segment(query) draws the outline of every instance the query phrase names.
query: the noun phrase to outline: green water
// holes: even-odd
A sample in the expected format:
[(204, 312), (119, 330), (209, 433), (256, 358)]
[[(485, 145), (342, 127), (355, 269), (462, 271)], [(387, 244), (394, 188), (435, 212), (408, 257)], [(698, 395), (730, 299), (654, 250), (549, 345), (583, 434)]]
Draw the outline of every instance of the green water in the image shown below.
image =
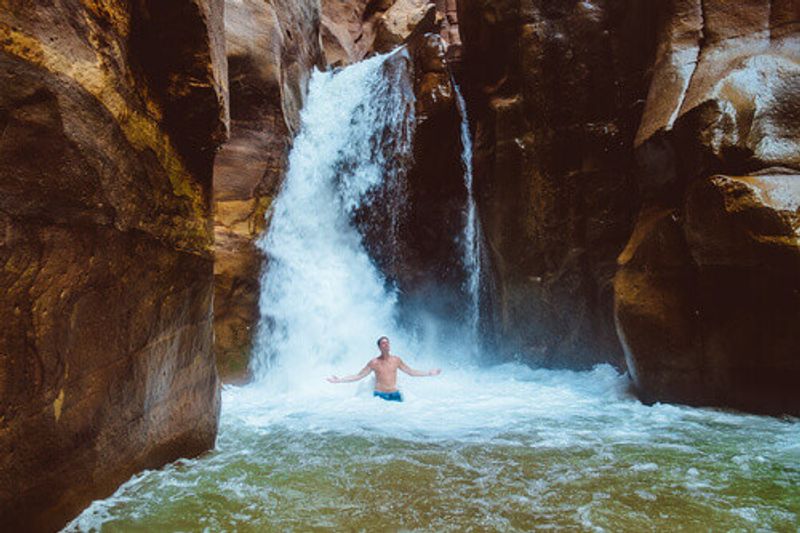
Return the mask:
[[(467, 406), (456, 412), (421, 399), (394, 407), (360, 397), (346, 399), (323, 413), (304, 400), (278, 412), (278, 402), (235, 408), (238, 398), (228, 395), (217, 449), (196, 460), (184, 460), (134, 478), (111, 498), (94, 504), (68, 530), (137, 531), (512, 531), (797, 531), (800, 514), (800, 428), (796, 419), (781, 419), (672, 406), (644, 406), (624, 395), (608, 400), (589, 390), (578, 402), (573, 395), (560, 408), (558, 402), (525, 410), (508, 408)], [(536, 386), (551, 398), (557, 388), (582, 386), (568, 382)], [(398, 431), (394, 424), (399, 417), (409, 431)]]

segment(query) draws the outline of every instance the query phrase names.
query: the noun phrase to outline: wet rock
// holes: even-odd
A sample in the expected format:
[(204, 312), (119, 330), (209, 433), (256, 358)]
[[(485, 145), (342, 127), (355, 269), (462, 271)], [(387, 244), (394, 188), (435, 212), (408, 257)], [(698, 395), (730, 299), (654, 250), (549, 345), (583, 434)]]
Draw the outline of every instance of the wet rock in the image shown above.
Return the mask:
[(491, 270), (492, 301), (489, 308), (497, 351), (506, 358), (516, 356), (541, 366), (585, 368), (602, 361), (623, 365), (623, 353), (614, 330), (612, 281), (616, 268), (616, 259), (629, 237), (639, 203), (636, 182), (637, 169), (632, 143), (641, 115), (655, 43), (656, 10), (637, 2), (581, 1), (562, 2), (464, 0), (458, 3), (459, 25), (464, 42), (463, 77), (475, 135), (475, 175), (478, 209), (483, 225)]
[(682, 228), (679, 211), (675, 209), (651, 207), (641, 212), (630, 240), (619, 258), (619, 269), (615, 277), (615, 315), (629, 370), (645, 401), (686, 401), (690, 398), (694, 403), (708, 402), (713, 392), (703, 386), (705, 377), (698, 367), (702, 352), (702, 337), (699, 316), (701, 307), (697, 286), (696, 266), (693, 261)]
[(196, 455), (213, 446), (217, 429), (220, 392), (211, 349), (212, 241), (210, 206), (213, 155), (227, 133), (227, 89), (222, 32), (222, 4), (214, 1), (139, 1), (133, 3), (68, 1), (43, 3), (16, 3), (14, 9), (0, 11), (0, 215), (0, 318), (5, 326), (0, 334), (0, 529), (11, 531), (57, 529), (94, 499), (106, 496), (132, 474), (184, 456)]
[(403, 294), (402, 303), (410, 309), (410, 317), (415, 315), (414, 306), (419, 304), (451, 320), (461, 318), (468, 308), (466, 296), (463, 292), (463, 283), (466, 276), (461, 265), (463, 253), (460, 240), (464, 230), (467, 194), (464, 182), (464, 170), (461, 160), (460, 117), (451, 76), (446, 64), (446, 44), (439, 34), (427, 33), (415, 37), (409, 44), (414, 64), (414, 88), (416, 99), (416, 123), (414, 135), (414, 161), (407, 174), (409, 210), (405, 236), (407, 255), (404, 265), (405, 271), (400, 283)]
[(248, 378), (248, 366), (253, 338), (259, 319), (260, 273), (265, 259), (253, 242), (266, 228), (265, 214), (284, 176), (288, 150), (293, 136), (299, 128), (299, 118), (312, 68), (322, 66), (322, 53), (319, 43), (320, 16), (315, 2), (245, 0), (225, 3), (225, 26), (230, 82), (231, 117), (230, 138), (216, 157), (214, 165), (215, 290), (214, 307), (215, 354), (221, 376), (226, 381), (242, 381)]

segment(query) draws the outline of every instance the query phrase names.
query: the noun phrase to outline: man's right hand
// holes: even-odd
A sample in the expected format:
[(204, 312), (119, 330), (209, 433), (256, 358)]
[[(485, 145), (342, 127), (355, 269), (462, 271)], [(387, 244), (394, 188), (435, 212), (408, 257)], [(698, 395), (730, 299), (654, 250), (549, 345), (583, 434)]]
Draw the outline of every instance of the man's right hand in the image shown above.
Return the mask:
[(340, 383), (340, 378), (339, 378), (335, 376), (331, 376), (325, 379), (331, 383)]

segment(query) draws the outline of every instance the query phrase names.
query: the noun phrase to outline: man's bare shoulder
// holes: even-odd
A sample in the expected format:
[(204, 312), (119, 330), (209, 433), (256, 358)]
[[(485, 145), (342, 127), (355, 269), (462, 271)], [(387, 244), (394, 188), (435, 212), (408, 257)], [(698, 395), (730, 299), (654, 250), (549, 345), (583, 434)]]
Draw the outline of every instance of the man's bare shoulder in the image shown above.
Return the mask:
[(376, 357), (374, 358), (373, 358), (367, 363), (367, 367), (372, 368), (376, 367), (375, 366), (378, 362), (378, 358)]

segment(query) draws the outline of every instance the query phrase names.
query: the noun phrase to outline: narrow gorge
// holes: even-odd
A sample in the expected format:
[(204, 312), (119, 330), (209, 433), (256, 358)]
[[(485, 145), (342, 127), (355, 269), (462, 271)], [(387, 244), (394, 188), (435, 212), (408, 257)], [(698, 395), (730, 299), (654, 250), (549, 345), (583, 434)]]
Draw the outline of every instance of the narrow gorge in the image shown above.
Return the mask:
[[(6, 326), (0, 334), (0, 526), (4, 531), (353, 530), (793, 530), (800, 522), (800, 350), (800, 6), (795, 1), (635, 0), (58, 0), (38, 3), (0, 0), (0, 311)], [(374, 379), (331, 385), (325, 377), (357, 372), (378, 352), (374, 343), (384, 334), (411, 368), (442, 368), (436, 377), (400, 377), (401, 404), (373, 398)]]

